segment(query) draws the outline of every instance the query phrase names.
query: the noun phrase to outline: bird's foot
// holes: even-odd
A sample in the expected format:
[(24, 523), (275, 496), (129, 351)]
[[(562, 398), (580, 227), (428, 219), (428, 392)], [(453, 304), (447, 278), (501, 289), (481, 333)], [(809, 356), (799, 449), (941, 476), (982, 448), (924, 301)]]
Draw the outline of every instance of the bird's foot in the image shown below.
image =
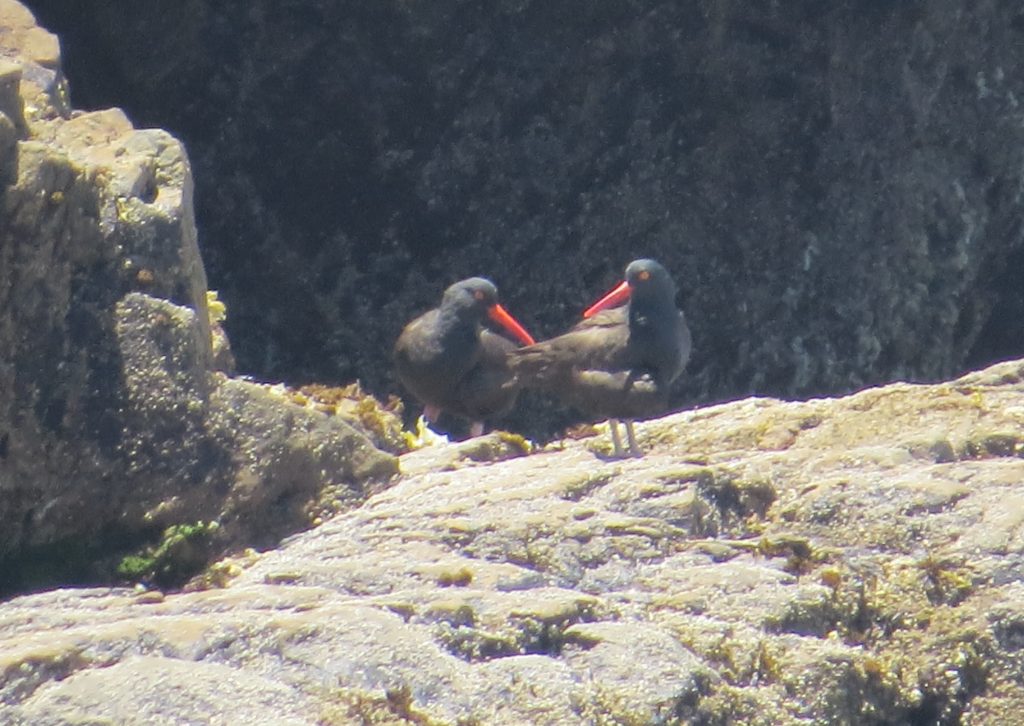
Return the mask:
[(478, 437), (483, 435), (484, 431), (484, 421), (473, 421), (470, 425), (469, 433), (472, 438)]
[(608, 423), (613, 445), (613, 451), (612, 456), (617, 459), (621, 458), (625, 458), (625, 453), (623, 449), (620, 435), (618, 429), (618, 425), (619, 423), (617, 419), (609, 419)]
[(626, 430), (630, 456), (637, 458), (642, 458), (644, 454), (637, 443), (634, 428), (634, 421), (628, 420), (624, 422), (624, 424)]
[(435, 424), (438, 420), (442, 410), (440, 407), (432, 405), (426, 405), (423, 412), (423, 416), (428, 423)]

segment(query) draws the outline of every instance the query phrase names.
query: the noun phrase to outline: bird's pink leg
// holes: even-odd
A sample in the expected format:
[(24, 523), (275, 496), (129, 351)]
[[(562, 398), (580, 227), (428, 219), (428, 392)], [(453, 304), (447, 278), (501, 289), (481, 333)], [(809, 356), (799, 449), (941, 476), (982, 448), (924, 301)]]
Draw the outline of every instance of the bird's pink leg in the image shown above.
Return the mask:
[(609, 425), (613, 446), (613, 458), (624, 458), (624, 453), (618, 429), (618, 419), (609, 419)]
[(478, 437), (484, 434), (484, 421), (473, 421), (470, 426), (470, 437)]
[(637, 443), (632, 420), (625, 420), (624, 424), (626, 431), (631, 456), (636, 457), (643, 457), (643, 453)]
[(427, 422), (433, 424), (437, 422), (442, 410), (440, 407), (432, 405), (425, 405), (423, 415)]

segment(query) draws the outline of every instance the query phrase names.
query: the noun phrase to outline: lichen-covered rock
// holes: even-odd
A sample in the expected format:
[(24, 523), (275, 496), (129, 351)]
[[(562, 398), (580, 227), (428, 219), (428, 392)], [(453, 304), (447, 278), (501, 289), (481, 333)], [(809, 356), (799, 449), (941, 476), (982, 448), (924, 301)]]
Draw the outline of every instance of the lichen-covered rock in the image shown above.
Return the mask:
[[(163, 130), (135, 130), (121, 111), (72, 112), (66, 107), (57, 39), (34, 24), (31, 14), (16, 1), (0, 0), (0, 523), (0, 593), (58, 582), (112, 580), (122, 555), (179, 552), (180, 561), (149, 572), (126, 568), (159, 581), (183, 578), (214, 555), (232, 547), (268, 544), (310, 524), (328, 493), (337, 510), (362, 499), (367, 481), (385, 479), (396, 471), (396, 460), (340, 419), (300, 406), (264, 387), (216, 374), (206, 283), (193, 217), (191, 169), (182, 144)], [(159, 544), (161, 534), (176, 526), (192, 527), (204, 536), (180, 538), (174, 548)]]
[[(110, 667), (91, 670), (86, 677), (69, 682), (52, 682), (41, 688), (30, 707), (15, 710), (7, 719), (12, 726), (65, 726), (71, 723), (130, 723), (279, 724), (283, 726), (305, 726), (309, 723), (301, 699), (283, 683), (242, 676), (234, 668), (216, 663), (201, 663), (142, 655), (128, 658)], [(83, 714), (103, 714), (103, 720), (82, 721)]]
[[(1024, 592), (1020, 583), (1024, 543), (1016, 503), (1024, 494), (1024, 359), (933, 386), (897, 384), (842, 398), (793, 403), (757, 398), (686, 412), (637, 426), (646, 457), (608, 462), (585, 440), (559, 442), (531, 454), (495, 461), (458, 457), (465, 444), (438, 444), (402, 456), (404, 476), (391, 488), (262, 554), (252, 552), (220, 562), (186, 594), (136, 590), (64, 590), (18, 598), (0, 605), (0, 722), (68, 723), (82, 717), (117, 720), (132, 707), (185, 721), (201, 707), (220, 718), (225, 683), (298, 723), (420, 723), (553, 724), (743, 723), (760, 724), (1014, 723), (1024, 703)], [(247, 721), (270, 724), (278, 714), (250, 710)]]
[[(137, 132), (118, 111), (74, 113), (67, 106), (56, 43), (14, 0), (0, 0), (0, 313), (0, 571), (5, 589), (128, 571), (154, 585), (176, 580), (221, 548), (271, 544), (311, 520), (326, 522), (263, 553), (249, 549), (215, 564), (178, 594), (154, 589), (65, 589), (18, 597), (0, 604), (0, 722), (16, 725), (185, 721), (268, 723), (1013, 723), (1024, 709), (1024, 592), (1024, 361), (1011, 361), (941, 385), (889, 385), (844, 398), (796, 403), (760, 398), (684, 412), (638, 426), (646, 458), (608, 462), (593, 440), (572, 440), (535, 450), (519, 437), (497, 434), (457, 445), (436, 444), (401, 457), (402, 479), (368, 497), (367, 482), (394, 474), (397, 462), (342, 420), (310, 405), (296, 391), (227, 377), (216, 369), (205, 283), (192, 221), (189, 164), (180, 144), (164, 132)], [(818, 250), (856, 249), (796, 236), (807, 257), (781, 257), (823, 277), (851, 349), (794, 345), (784, 357), (770, 335), (749, 344), (722, 378), (763, 375), (741, 369), (749, 356), (764, 356), (796, 390), (823, 372), (849, 383), (853, 364), (893, 371), (922, 355), (902, 333), (909, 320), (942, 352), (924, 363), (939, 372), (950, 365), (953, 306), (930, 303), (980, 278), (983, 260), (966, 251), (983, 229), (998, 229), (1019, 166), (984, 169), (982, 153), (957, 184), (918, 188), (909, 172), (892, 183), (910, 197), (897, 252), (875, 248), (867, 266), (840, 285), (817, 263)], [(675, 235), (679, 221), (654, 225), (653, 206), (622, 207), (647, 197), (665, 204), (664, 175), (640, 174), (628, 158), (665, 171), (675, 135), (640, 76), (624, 133), (599, 163), (622, 183), (599, 184), (622, 201), (586, 191), (580, 213), (625, 234)], [(896, 10), (898, 23), (882, 26), (839, 5), (824, 16), (895, 37), (913, 20), (914, 43), (900, 52), (912, 136), (927, 141), (937, 99), (958, 100), (977, 58), (947, 73), (936, 37), (963, 37), (959, 17)], [(446, 138), (423, 167), (432, 210), (453, 206), (462, 173), (492, 152), (472, 143), (496, 116), (478, 102), (465, 104), (469, 137)], [(557, 182), (530, 195), (500, 170), (481, 184), (491, 197), (512, 199), (506, 210), (483, 206), (482, 241), (496, 239), (509, 220), (573, 184)], [(904, 156), (856, 158), (856, 170), (938, 169), (933, 182), (965, 168), (937, 163), (924, 142)], [(543, 118), (524, 125), (529, 169), (557, 169), (562, 152)], [(881, 282), (892, 295), (865, 295), (866, 279), (908, 251), (917, 284), (905, 298), (896, 277)], [(841, 185), (811, 199), (874, 220), (871, 204)], [(846, 92), (830, 98), (834, 135), (864, 129)], [(557, 246), (587, 226), (516, 226)], [(1012, 91), (975, 74), (972, 95), (1009, 105)], [(984, 301), (969, 304), (957, 334), (970, 340), (983, 317)], [(826, 143), (809, 162), (833, 170), (846, 158)], [(775, 311), (777, 276), (748, 292)], [(704, 135), (727, 161), (747, 147), (715, 143), (713, 123)], [(199, 10), (175, 15), (181, 29), (202, 27)], [(805, 306), (798, 290), (782, 299), (796, 321)], [(882, 147), (901, 150), (906, 137), (889, 128)], [(668, 27), (653, 9), (638, 30)], [(991, 178), (985, 215), (971, 204)], [(543, 54), (523, 58), (529, 71), (549, 67)], [(704, 146), (686, 157), (718, 168)], [(460, 73), (454, 62), (435, 79), (441, 87)], [(790, 124), (768, 95), (769, 121)], [(700, 22), (730, 25), (730, 7)], [(512, 21), (529, 16), (528, 3), (505, 10)], [(750, 209), (751, 219), (768, 219), (768, 202)], [(998, 37), (1015, 31), (1012, 21), (988, 29)], [(841, 49), (862, 53), (844, 37), (828, 36)], [(471, 59), (485, 35), (466, 35)], [(739, 236), (736, 249), (751, 252), (753, 236)], [(700, 47), (670, 35), (670, 48)], [(638, 32), (637, 57), (652, 58)], [(472, 244), (465, 264), (485, 259)], [(835, 90), (852, 80), (836, 70)], [(398, 167), (414, 156), (387, 156)], [(720, 198), (704, 189), (695, 202)]]

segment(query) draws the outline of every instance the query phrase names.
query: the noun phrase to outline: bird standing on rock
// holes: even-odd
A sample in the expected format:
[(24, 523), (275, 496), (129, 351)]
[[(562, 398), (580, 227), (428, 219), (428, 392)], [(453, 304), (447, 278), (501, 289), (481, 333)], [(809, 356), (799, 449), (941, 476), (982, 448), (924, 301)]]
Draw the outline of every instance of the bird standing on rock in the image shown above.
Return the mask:
[(396, 374), (406, 389), (424, 404), (424, 416), (428, 422), (435, 423), (443, 410), (471, 421), (470, 435), (475, 437), (483, 433), (483, 420), (504, 414), (513, 406), (518, 394), (515, 377), (508, 365), (507, 355), (518, 347), (515, 343), (483, 327), (484, 318), (489, 318), (525, 345), (533, 345), (534, 339), (498, 302), (498, 290), (492, 282), (484, 278), (474, 277), (457, 282), (445, 290), (440, 306), (421, 315), (406, 325), (395, 343), (393, 357)]
[[(567, 404), (595, 417), (608, 418), (616, 458), (624, 455), (618, 428), (619, 419), (624, 420), (630, 455), (641, 456), (633, 428), (633, 420), (651, 417), (668, 411), (671, 386), (684, 369), (691, 350), (691, 335), (683, 314), (675, 305), (676, 287), (668, 271), (653, 259), (638, 259), (627, 265), (624, 281), (585, 311), (583, 320), (563, 335), (509, 352), (510, 365), (522, 386), (550, 392)], [(627, 299), (627, 305), (614, 308)]]

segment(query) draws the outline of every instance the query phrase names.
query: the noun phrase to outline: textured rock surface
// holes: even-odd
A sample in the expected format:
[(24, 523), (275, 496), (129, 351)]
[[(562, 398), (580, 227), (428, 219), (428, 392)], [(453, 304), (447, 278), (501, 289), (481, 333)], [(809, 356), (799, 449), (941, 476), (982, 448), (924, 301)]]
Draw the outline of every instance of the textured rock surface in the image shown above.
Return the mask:
[(272, 551), (247, 555), (217, 565), (226, 588), (167, 595), (116, 590), (65, 590), (15, 599), (0, 606), (0, 721), (19, 724), (101, 723), (185, 722), (199, 714), (212, 723), (482, 723), (1006, 724), (1015, 722), (1024, 706), (1024, 585), (1024, 361), (1013, 361), (937, 386), (892, 385), (843, 398), (796, 403), (754, 398), (671, 416), (638, 427), (649, 453), (643, 460), (603, 461), (604, 437), (555, 444), (538, 453), (493, 463), (479, 462), (481, 442), (425, 449), (402, 457), (403, 477), (395, 486)]
[[(941, 0), (924, 3), (811, 2), (765, 3), (615, 1), (586, 8), (529, 0), (480, 7), (457, 0), (424, 3), (257, 0), (236, 6), (205, 0), (125, 6), (114, 0), (32, 0), (64, 38), (72, 55), (76, 97), (89, 104), (130, 106), (132, 115), (185, 137), (197, 171), (197, 204), (208, 269), (235, 313), (228, 324), (243, 370), (296, 381), (362, 379), (375, 392), (396, 390), (384, 358), (403, 322), (430, 306), (447, 283), (471, 274), (492, 274), (510, 306), (538, 336), (559, 333), (640, 252), (659, 258), (677, 273), (695, 337), (695, 355), (679, 399), (709, 402), (755, 393), (787, 396), (851, 390), (874, 381), (947, 378), (966, 366), (1024, 353), (1024, 254), (1019, 212), (1024, 162), (1024, 71), (1021, 52), (1024, 16), (1014, 2)], [(534, 432), (545, 418), (525, 409), (512, 424)]]
[(221, 525), (211, 547), (269, 543), (309, 523), (310, 511), (326, 490), (341, 503), (361, 499), (363, 482), (395, 472), (395, 459), (374, 449), (366, 437), (341, 421), (292, 403), (264, 388), (214, 372), (205, 274), (197, 245), (190, 168), (183, 146), (163, 130), (135, 130), (121, 111), (72, 112), (67, 105), (56, 38), (35, 25), (27, 9), (12, 0), (0, 0), (0, 523), (0, 593), (45, 582), (109, 578), (119, 555), (176, 524), (216, 521)]
[[(641, 425), (644, 460), (604, 461), (601, 439), (564, 442), (524, 457), (501, 435), (403, 456), (403, 479), (361, 505), (365, 481), (393, 473), (396, 463), (349, 426), (272, 389), (216, 373), (191, 201), (191, 170), (181, 145), (164, 131), (136, 131), (120, 111), (72, 112), (56, 43), (17, 2), (0, 1), (0, 586), (109, 572), (110, 558), (170, 525), (215, 519), (214, 546), (271, 545), (321, 508), (350, 510), (262, 555), (251, 551), (216, 565), (188, 592), (66, 588), (0, 603), (0, 722), (13, 724), (130, 723), (427, 723), (1012, 723), (1024, 707), (1024, 361), (1014, 361), (939, 386), (896, 385), (802, 404), (752, 398)], [(855, 13), (842, 4), (809, 19), (724, 5), (607, 8), (567, 18), (532, 2), (451, 24), (447, 6), (377, 6), (353, 17), (342, 5), (250, 6), (242, 23), (197, 1), (164, 16), (163, 33), (131, 34), (154, 17), (97, 3), (81, 25), (96, 37), (143, 38), (162, 74), (141, 55), (108, 55), (118, 83), (140, 83), (187, 114), (227, 107), (246, 125), (203, 118), (226, 139), (218, 149), (239, 171), (228, 184), (213, 172), (213, 150), (199, 152), (230, 229), (245, 198), (246, 221), (214, 258), (238, 277), (298, 306), (295, 315), (270, 303), (239, 306), (268, 320), (281, 348), (261, 344), (253, 318), (242, 321), (245, 356), (275, 370), (323, 373), (331, 369), (292, 342), (324, 343), (316, 354), (383, 387), (379, 354), (412, 308), (434, 298), (441, 275), (502, 269), (511, 307), (537, 293), (536, 324), (554, 329), (639, 246), (692, 275), (686, 304), (700, 334), (689, 396), (749, 388), (798, 392), (896, 374), (941, 375), (963, 362), (1000, 291), (992, 270), (1013, 274), (1020, 255), (1015, 199), (1021, 173), (1016, 9), (991, 3), (952, 15), (939, 5)], [(318, 195), (328, 173), (365, 168), (333, 189), (331, 204)], [(185, 60), (201, 44), (240, 59), (234, 63)], [(276, 86), (303, 88), (321, 107), (267, 92)], [(332, 35), (342, 21), (350, 32), (315, 38), (296, 32), (316, 23)], [(566, 246), (583, 264), (571, 270), (553, 252)], [(511, 241), (515, 265), (495, 257), (498, 242)], [(367, 46), (370, 31), (391, 31), (386, 46)], [(318, 170), (301, 165), (315, 138)], [(409, 93), (430, 112), (410, 114)], [(270, 62), (283, 47), (293, 62)]]

